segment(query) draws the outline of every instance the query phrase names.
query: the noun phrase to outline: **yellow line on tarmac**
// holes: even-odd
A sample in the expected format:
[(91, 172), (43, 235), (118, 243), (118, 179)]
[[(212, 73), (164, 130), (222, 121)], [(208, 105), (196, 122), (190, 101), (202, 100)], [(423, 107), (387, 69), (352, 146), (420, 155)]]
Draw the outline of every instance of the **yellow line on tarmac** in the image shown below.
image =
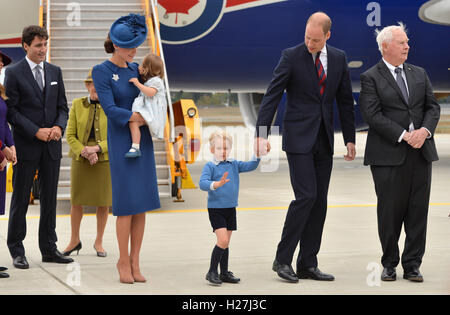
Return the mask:
[[(190, 209), (168, 210), (163, 210), (149, 211), (148, 214), (157, 213), (190, 213), (203, 212), (207, 212), (206, 208), (202, 209)], [(238, 207), (236, 211), (253, 211), (276, 210), (287, 210), (289, 207), (256, 207), (242, 208)], [(351, 205), (329, 205), (328, 208), (361, 208), (376, 207), (376, 204), (355, 204)], [(430, 203), (430, 206), (450, 206), (450, 203)], [(27, 216), (26, 219), (39, 219), (41, 216)], [(65, 214), (63, 215), (57, 215), (58, 218), (70, 217), (70, 214)], [(86, 216), (95, 216), (95, 213), (90, 213), (88, 214), (83, 214)], [(8, 220), (8, 218), (0, 218), (0, 221), (4, 221)]]

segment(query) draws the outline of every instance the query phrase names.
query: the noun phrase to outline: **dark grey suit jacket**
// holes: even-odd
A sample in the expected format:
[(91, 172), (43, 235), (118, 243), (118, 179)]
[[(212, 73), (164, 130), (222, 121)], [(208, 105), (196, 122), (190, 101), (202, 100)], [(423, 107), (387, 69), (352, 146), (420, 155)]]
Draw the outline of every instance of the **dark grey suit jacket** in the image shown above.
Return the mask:
[[(397, 142), (404, 130), (409, 130), (410, 121), (414, 123), (415, 130), (425, 126), (433, 136), (440, 116), (440, 107), (434, 96), (430, 81), (424, 69), (407, 63), (403, 66), (408, 86), (409, 96), (408, 102), (404, 99), (396, 81), (383, 60), (361, 75), (361, 91), (359, 100), (361, 112), (369, 127), (365, 151), (364, 164), (369, 165), (390, 166), (401, 165), (406, 157), (408, 145), (405, 141)], [(427, 139), (420, 150), (424, 158), (429, 162), (438, 160), (434, 138)]]
[(8, 108), (7, 119), (12, 128), (18, 159), (29, 160), (38, 159), (41, 155), (42, 150), (48, 149), (50, 155), (54, 160), (62, 158), (61, 148), (61, 140), (57, 141), (44, 142), (37, 139), (35, 135), (39, 128), (50, 128), (56, 125), (62, 128), (63, 133), (66, 127), (68, 115), (68, 109), (61, 69), (49, 63), (44, 62), (44, 71), (45, 85), (44, 92), (41, 92), (27, 61), (24, 59), (6, 69), (5, 76), (5, 82), (6, 94), (8, 98), (7, 103)]

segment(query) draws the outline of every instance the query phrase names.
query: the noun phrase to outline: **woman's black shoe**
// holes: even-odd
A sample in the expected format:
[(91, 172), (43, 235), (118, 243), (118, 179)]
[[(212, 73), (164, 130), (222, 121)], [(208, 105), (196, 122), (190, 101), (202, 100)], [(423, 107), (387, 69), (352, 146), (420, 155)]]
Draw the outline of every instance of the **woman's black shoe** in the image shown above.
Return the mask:
[(0, 278), (9, 278), (9, 275), (7, 273), (1, 272), (0, 273)]
[(77, 251), (77, 255), (78, 255), (80, 250), (82, 249), (82, 245), (81, 240), (78, 245), (74, 248), (72, 250), (68, 251), (62, 253), (63, 256), (70, 256), (73, 251)]

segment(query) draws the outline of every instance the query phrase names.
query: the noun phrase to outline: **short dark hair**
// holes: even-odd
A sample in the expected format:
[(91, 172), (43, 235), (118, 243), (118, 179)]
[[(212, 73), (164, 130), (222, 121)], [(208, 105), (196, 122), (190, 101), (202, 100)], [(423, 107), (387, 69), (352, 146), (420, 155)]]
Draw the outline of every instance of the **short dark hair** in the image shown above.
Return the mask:
[(27, 45), (31, 45), (32, 42), (36, 36), (43, 38), (47, 40), (48, 40), (49, 37), (46, 29), (36, 25), (29, 25), (31, 26), (27, 26), (23, 29), (22, 36), (22, 46), (23, 48), (25, 42)]

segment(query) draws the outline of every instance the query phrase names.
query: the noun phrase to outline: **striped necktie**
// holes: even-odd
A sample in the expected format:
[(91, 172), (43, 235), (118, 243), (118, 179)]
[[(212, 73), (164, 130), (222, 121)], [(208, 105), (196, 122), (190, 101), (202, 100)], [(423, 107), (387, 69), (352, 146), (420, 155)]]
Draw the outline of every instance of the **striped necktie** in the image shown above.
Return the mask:
[(326, 76), (325, 71), (322, 64), (320, 60), (320, 55), (321, 51), (319, 51), (316, 56), (315, 63), (316, 68), (318, 76), (319, 82), (320, 95), (323, 96), (325, 90), (326, 82)]

